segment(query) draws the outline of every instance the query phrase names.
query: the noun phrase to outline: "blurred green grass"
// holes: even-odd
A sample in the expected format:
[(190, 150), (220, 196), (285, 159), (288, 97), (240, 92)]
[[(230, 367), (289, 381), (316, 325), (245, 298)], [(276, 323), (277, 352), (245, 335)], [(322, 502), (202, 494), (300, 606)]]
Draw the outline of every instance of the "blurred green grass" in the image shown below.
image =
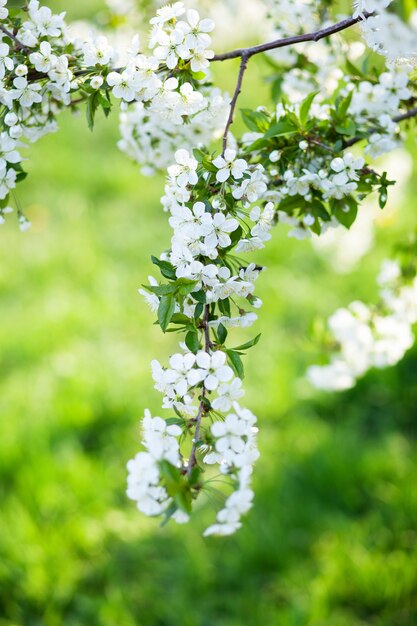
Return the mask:
[[(153, 358), (164, 360), (175, 345), (174, 337), (161, 335), (136, 290), (152, 270), (150, 256), (168, 246), (170, 232), (159, 204), (163, 179), (144, 179), (117, 149), (117, 119), (100, 120), (93, 135), (85, 128), (85, 120), (62, 115), (60, 134), (46, 138), (30, 149), (29, 176), (18, 196), (34, 226), (31, 232), (20, 234), (12, 218), (0, 231), (0, 327), (0, 626), (242, 626), (414, 626), (417, 622), (417, 472), (416, 459), (417, 353), (412, 351), (397, 368), (371, 373), (354, 391), (336, 396), (313, 395), (301, 376), (314, 357), (308, 335), (312, 320), (356, 298), (372, 299), (377, 266), (399, 236), (414, 222), (416, 177), (409, 183), (401, 217), (388, 229), (378, 230), (376, 247), (350, 276), (337, 275), (307, 242), (292, 242), (279, 230), (269, 247), (255, 259), (268, 267), (257, 285), (264, 304), (256, 329), (242, 333), (246, 338), (262, 330), (263, 338), (247, 359), (246, 402), (259, 416), (261, 457), (255, 472), (256, 503), (241, 532), (232, 538), (203, 540), (201, 531), (214, 514), (210, 505), (198, 511), (192, 525), (162, 528), (139, 514), (125, 496), (125, 462), (136, 453), (140, 438), (137, 424), (145, 406), (159, 411), (161, 397), (152, 388), (149, 362)], [(252, 103), (259, 92), (259, 65), (253, 67), (244, 101)], [(233, 83), (233, 67), (222, 78), (223, 83)]]

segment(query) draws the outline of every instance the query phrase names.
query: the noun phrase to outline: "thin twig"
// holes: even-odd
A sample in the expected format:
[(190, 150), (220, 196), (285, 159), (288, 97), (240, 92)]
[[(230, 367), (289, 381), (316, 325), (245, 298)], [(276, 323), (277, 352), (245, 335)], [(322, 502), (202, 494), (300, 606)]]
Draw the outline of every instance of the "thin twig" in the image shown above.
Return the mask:
[(313, 144), (323, 149), (324, 150), (329, 152), (335, 154), (336, 151), (330, 146), (321, 142), (320, 140), (314, 137), (308, 136), (306, 136), (306, 140), (309, 144)]
[(267, 43), (251, 47), (238, 49), (214, 56), (211, 60), (212, 62), (228, 60), (241, 57), (241, 61), (237, 83), (230, 106), (230, 111), (223, 137), (223, 156), (227, 146), (228, 136), (234, 117), (237, 102), (242, 86), (243, 77), (250, 58), (255, 55), (261, 53), (271, 50), (309, 41), (315, 42), (347, 29), (361, 21), (365, 20), (373, 14), (365, 13), (364, 15), (354, 18), (350, 18), (320, 30), (310, 33), (277, 40)]
[(364, 13), (364, 15), (353, 18), (349, 18), (320, 30), (311, 33), (303, 34), (281, 39), (251, 47), (238, 49), (221, 54), (216, 55), (210, 60), (213, 62), (245, 57), (248, 59), (257, 54), (276, 49), (304, 42), (316, 42), (322, 39), (347, 29), (360, 22), (365, 20), (373, 14), (371, 13)]
[[(196, 424), (192, 448), (189, 459), (187, 470), (187, 477), (189, 477), (193, 468), (197, 464), (196, 457), (197, 446), (200, 438), (201, 422), (205, 409), (206, 388), (203, 382), (200, 405), (195, 422)], [(203, 323), (205, 348), (205, 352), (209, 354), (211, 345), (209, 330), (209, 322), (210, 306), (206, 304), (204, 310)]]
[(0, 30), (4, 33), (13, 41), (14, 41), (16, 48), (20, 49), (26, 52), (27, 53), (31, 52), (30, 49), (21, 42), (19, 40), (15, 35), (4, 26), (0, 24)]
[(224, 133), (223, 138), (223, 150), (222, 152), (223, 156), (227, 146), (228, 134), (231, 126), (233, 122), (237, 101), (242, 88), (243, 78), (245, 71), (247, 67), (249, 56), (248, 58), (245, 54), (241, 59), (237, 83), (230, 105), (230, 110)]
[[(404, 113), (396, 116), (392, 118), (392, 122), (398, 123), (417, 117), (417, 107), (416, 107)], [(366, 137), (354, 137), (343, 143), (343, 148), (348, 148), (363, 140)], [(378, 129), (375, 129), (375, 132), (378, 132)], [(369, 132), (373, 132), (372, 130)]]
[(412, 109), (411, 109), (405, 113), (399, 115), (393, 118), (393, 121), (397, 123), (410, 119), (417, 116), (417, 107)]

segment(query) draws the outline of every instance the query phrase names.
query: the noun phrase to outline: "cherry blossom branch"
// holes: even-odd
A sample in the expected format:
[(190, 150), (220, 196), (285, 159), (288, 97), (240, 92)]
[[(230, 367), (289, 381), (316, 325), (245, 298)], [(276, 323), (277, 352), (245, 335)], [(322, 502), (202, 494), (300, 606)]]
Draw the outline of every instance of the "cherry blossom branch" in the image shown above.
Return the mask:
[[(206, 388), (203, 382), (202, 389), (201, 400), (196, 420), (195, 432), (194, 436), (192, 449), (190, 455), (187, 470), (187, 476), (189, 477), (193, 468), (196, 464), (196, 454), (198, 443), (200, 438), (201, 422), (204, 412), (205, 406)], [(209, 322), (210, 306), (206, 303), (204, 310), (204, 314), (202, 324), (203, 324), (205, 348), (205, 352), (209, 354), (211, 344), (209, 332)]]
[(216, 55), (211, 60), (212, 62), (228, 60), (236, 58), (241, 58), (245, 57), (248, 59), (255, 55), (276, 49), (293, 45), (298, 43), (311, 42), (315, 42), (347, 29), (364, 20), (374, 14), (371, 13), (366, 13), (355, 18), (351, 18), (343, 20), (335, 24), (311, 33), (303, 34), (281, 39), (251, 47), (236, 49), (232, 51)]
[(244, 73), (246, 71), (249, 59), (253, 56), (264, 52), (305, 42), (317, 42), (332, 35), (347, 29), (360, 22), (365, 20), (373, 14), (371, 13), (366, 13), (355, 18), (349, 18), (330, 26), (314, 32), (281, 39), (251, 47), (238, 49), (214, 56), (211, 60), (213, 62), (241, 58), (240, 67), (236, 87), (230, 105), (230, 111), (223, 137), (223, 156), (227, 146), (228, 135), (233, 122), (234, 116), (238, 98), (241, 92)]

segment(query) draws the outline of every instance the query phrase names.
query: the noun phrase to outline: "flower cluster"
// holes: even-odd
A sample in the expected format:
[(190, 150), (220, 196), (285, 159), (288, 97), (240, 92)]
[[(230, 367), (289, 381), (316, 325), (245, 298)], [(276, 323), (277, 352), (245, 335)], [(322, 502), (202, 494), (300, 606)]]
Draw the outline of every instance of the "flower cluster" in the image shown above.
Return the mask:
[[(230, 478), (236, 489), (226, 501), (225, 508), (217, 514), (217, 523), (206, 530), (205, 534), (230, 534), (240, 527), (240, 517), (249, 510), (253, 495), (250, 485), (252, 465), (257, 458), (255, 416), (248, 410), (241, 407), (237, 401), (243, 394), (241, 379), (235, 376), (232, 368), (226, 364), (226, 353), (220, 349), (213, 351), (200, 350), (194, 353), (187, 349), (183, 352), (172, 355), (166, 369), (157, 361), (152, 361), (152, 370), (156, 389), (164, 394), (163, 408), (175, 410), (176, 417), (165, 420), (159, 417), (152, 418), (147, 410), (142, 423), (144, 450), (128, 463), (128, 497), (136, 501), (140, 511), (151, 516), (165, 515), (167, 519), (172, 518), (180, 524), (188, 521), (192, 501), (202, 491), (208, 491), (213, 479), (203, 482), (200, 469), (218, 464), (221, 475)], [(188, 460), (181, 453), (179, 441), (188, 436), (197, 422), (199, 424), (198, 441), (194, 438), (194, 450)], [(197, 452), (200, 457), (200, 466), (196, 460)], [(200, 423), (203, 418), (210, 424)], [(235, 413), (226, 413), (232, 409)]]
[(330, 364), (310, 367), (307, 374), (309, 379), (314, 386), (320, 389), (336, 391), (347, 389), (355, 385), (356, 379), (362, 376), (372, 367), (383, 368), (397, 364), (414, 342), (412, 327), (417, 321), (417, 278), (407, 281), (402, 273), (400, 263), (387, 259), (382, 266), (378, 281), (381, 289), (380, 293), (381, 299), (379, 306), (370, 308), (360, 301), (351, 303), (347, 308), (338, 310), (328, 319), (328, 326), (333, 340), (338, 345), (332, 356)]
[(375, 8), (376, 14), (361, 23), (361, 30), (365, 41), (369, 48), (385, 57), (389, 63), (403, 63), (417, 66), (417, 31), (413, 25), (413, 19), (408, 23), (404, 22), (398, 15), (384, 10), (387, 5), (391, 4), (391, 0), (383, 0), (379, 2), (367, 3), (365, 4), (376, 4)]
[[(106, 115), (110, 113), (112, 96), (120, 101), (122, 110), (122, 138), (120, 146), (149, 170), (166, 167), (181, 134), (186, 145), (208, 142), (223, 123), (226, 113), (225, 97), (219, 91), (211, 88), (205, 78), (212, 53), (209, 49), (211, 32), (214, 26), (213, 20), (201, 19), (195, 10), (186, 10), (182, 2), (158, 10), (156, 16), (151, 19), (150, 54), (141, 53), (139, 36), (133, 38), (125, 67), (114, 69), (120, 56), (105, 36), (99, 34), (88, 38), (71, 36), (64, 20), (65, 14), (54, 15), (49, 7), (41, 7), (38, 0), (30, 0), (24, 19), (10, 15), (4, 7), (0, 18), (4, 23), (0, 36), (0, 103), (3, 108), (0, 153), (0, 218), (9, 211), (9, 193), (23, 177), (21, 149), (27, 141), (32, 142), (57, 129), (57, 115), (60, 110), (86, 102), (88, 123), (92, 127), (97, 109), (101, 107)], [(28, 222), (19, 214), (23, 225)], [(133, 108), (126, 112), (129, 103)]]
[[(359, 203), (367, 195), (378, 189), (382, 207), (387, 200), (387, 188), (391, 183), (367, 165), (363, 157), (357, 157), (344, 149), (340, 136), (344, 129), (340, 126), (345, 124), (348, 132), (362, 132), (357, 124), (349, 130), (350, 120), (346, 114), (352, 101), (352, 91), (337, 98), (336, 102), (316, 104), (311, 96), (296, 105), (278, 105), (275, 116), (260, 110), (248, 120), (251, 126), (257, 126), (260, 132), (247, 133), (242, 139), (245, 151), (250, 152), (253, 161), (258, 161), (254, 173), (257, 177), (257, 184), (264, 185), (262, 198), (271, 201), (276, 209), (272, 211), (268, 206), (262, 216), (262, 221), (267, 230), (277, 221), (291, 225), (290, 236), (302, 239), (323, 233), (329, 228), (342, 225), (349, 228), (356, 219)], [(379, 145), (375, 129), (372, 145)], [(251, 243), (257, 243), (251, 237)]]
[(217, 89), (202, 86), (199, 91), (204, 97), (204, 107), (194, 115), (191, 124), (183, 124), (183, 118), (170, 118), (146, 107), (142, 102), (135, 103), (125, 111), (120, 113), (120, 128), (121, 138), (118, 144), (119, 148), (135, 161), (140, 164), (142, 173), (146, 175), (152, 175), (158, 171), (164, 171), (172, 162), (172, 157), (179, 145), (188, 150), (210, 144), (225, 126), (229, 105), (227, 97)]
[[(206, 534), (230, 534), (240, 527), (240, 517), (249, 510), (253, 495), (250, 486), (252, 467), (257, 458), (255, 416), (237, 403), (243, 395), (242, 383), (243, 369), (241, 354), (257, 342), (258, 338), (232, 349), (226, 347), (227, 329), (238, 325), (244, 327), (250, 326), (257, 318), (243, 303), (257, 309), (262, 303), (254, 296), (255, 282), (262, 268), (242, 262), (231, 252), (240, 250), (239, 244), (250, 236), (247, 221), (253, 219), (252, 234), (266, 240), (270, 226), (263, 215), (273, 207), (251, 207), (247, 189), (261, 170), (251, 166), (233, 150), (227, 149), (222, 156), (214, 158), (197, 150), (194, 155), (181, 148), (175, 155), (175, 164), (169, 167), (164, 206), (170, 213), (169, 221), (173, 231), (171, 249), (154, 262), (169, 282), (161, 285), (151, 277), (150, 286), (141, 291), (153, 309), (157, 311), (159, 322), (164, 331), (170, 325), (186, 331), (184, 352), (175, 354), (170, 358), (168, 368), (153, 360), (152, 369), (156, 388), (164, 395), (162, 408), (174, 411), (185, 435), (192, 436), (192, 450), (188, 460), (182, 457), (175, 467), (182, 482), (181, 497), (165, 503), (170, 514), (179, 509), (188, 515), (191, 511), (190, 503), (199, 493), (208, 489), (213, 478), (203, 481), (203, 470), (211, 476), (213, 466), (217, 465), (222, 476), (229, 478), (234, 490), (218, 513), (216, 523), (206, 530)], [(267, 189), (264, 183), (256, 192), (256, 185), (249, 195), (256, 203)], [(166, 479), (162, 471), (159, 485), (164, 487)], [(213, 195), (207, 197), (208, 185)]]
[(150, 44), (150, 48), (154, 49), (154, 54), (157, 59), (164, 62), (169, 69), (173, 69), (183, 62), (189, 62), (192, 72), (198, 72), (206, 70), (209, 65), (209, 61), (215, 54), (209, 48), (211, 41), (209, 34), (214, 28), (214, 22), (210, 19), (201, 19), (197, 11), (191, 8), (187, 11), (185, 20), (177, 18), (184, 15), (185, 9), (182, 2), (177, 2), (171, 6), (163, 7), (157, 11), (157, 16), (151, 19), (153, 29)]

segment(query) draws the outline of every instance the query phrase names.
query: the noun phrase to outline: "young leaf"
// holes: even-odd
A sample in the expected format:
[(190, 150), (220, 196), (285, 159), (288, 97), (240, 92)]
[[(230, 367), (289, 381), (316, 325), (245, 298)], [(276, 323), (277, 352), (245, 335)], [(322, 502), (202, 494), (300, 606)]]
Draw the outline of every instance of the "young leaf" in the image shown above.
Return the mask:
[(160, 325), (163, 332), (166, 332), (168, 326), (171, 320), (175, 310), (175, 299), (172, 293), (161, 297), (160, 303), (158, 309), (158, 321)]
[(357, 201), (353, 198), (348, 196), (338, 203), (334, 208), (333, 212), (337, 220), (344, 226), (349, 229), (355, 221), (357, 216), (358, 208)]
[(255, 338), (241, 345), (234, 348), (232, 349), (238, 351), (243, 351), (248, 349), (252, 347), (258, 343), (260, 339), (261, 335), (262, 334), (258, 334)]
[(176, 280), (176, 275), (175, 270), (172, 264), (165, 260), (161, 260), (154, 256), (151, 256), (152, 263), (159, 267), (162, 275), (166, 278), (170, 280)]
[(192, 498), (191, 493), (187, 490), (182, 490), (174, 495), (174, 499), (175, 503), (178, 507), (180, 509), (189, 515), (192, 511)]
[(264, 136), (264, 139), (267, 139), (275, 137), (293, 134), (299, 131), (296, 126), (288, 122), (279, 122), (272, 125), (267, 131)]
[(227, 336), (227, 331), (223, 324), (220, 323), (218, 327), (217, 332), (218, 338), (220, 343), (223, 344), (225, 343)]
[(200, 344), (198, 334), (196, 331), (189, 331), (186, 335), (185, 339), (185, 343), (189, 350), (195, 354), (197, 353), (200, 347)]
[(196, 285), (196, 281), (184, 278), (179, 278), (176, 282), (179, 294), (185, 296), (191, 293), (195, 287)]
[(241, 109), (241, 113), (243, 120), (245, 124), (251, 131), (258, 132), (264, 132), (268, 127), (269, 121), (267, 116), (263, 113), (249, 109)]
[(206, 300), (206, 296), (204, 291), (202, 290), (198, 290), (200, 291), (192, 292), (191, 291), (191, 295), (198, 303), (205, 304)]
[(302, 126), (306, 126), (305, 125), (308, 119), (309, 113), (313, 102), (318, 93), (317, 91), (308, 95), (302, 102), (300, 106), (299, 118)]
[(202, 303), (198, 302), (195, 308), (194, 315), (194, 319), (197, 320), (202, 316), (204, 310), (204, 306)]
[(231, 316), (230, 302), (228, 298), (221, 300), (218, 301), (218, 306), (221, 313), (226, 316), (229, 317)]
[(88, 128), (92, 131), (94, 127), (95, 114), (98, 107), (98, 102), (97, 93), (95, 93), (88, 97), (87, 101), (86, 112)]
[(238, 353), (233, 350), (226, 350), (229, 362), (232, 368), (240, 379), (244, 379), (244, 369), (242, 361)]

